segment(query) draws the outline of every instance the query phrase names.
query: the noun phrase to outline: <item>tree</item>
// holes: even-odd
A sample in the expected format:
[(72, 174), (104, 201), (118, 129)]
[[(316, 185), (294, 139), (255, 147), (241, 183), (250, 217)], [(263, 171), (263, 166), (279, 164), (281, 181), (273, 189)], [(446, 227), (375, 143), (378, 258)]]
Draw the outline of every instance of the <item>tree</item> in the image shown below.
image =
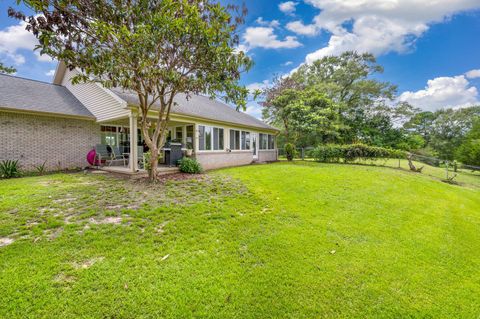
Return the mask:
[(12, 67), (5, 66), (1, 61), (0, 63), (0, 74), (11, 74), (16, 72), (16, 69)]
[(272, 122), (280, 124), (283, 128), (284, 137), (286, 142), (297, 144), (299, 141), (302, 146), (306, 146), (305, 141), (312, 138), (318, 142), (333, 142), (336, 138), (338, 134), (339, 122), (338, 106), (330, 99), (314, 87), (310, 87), (305, 89), (296, 89), (291, 86), (288, 88), (284, 88), (276, 93), (269, 95), (263, 111), (264, 118), (270, 118)]
[(426, 143), (429, 143), (430, 141), (431, 128), (436, 118), (436, 114), (428, 111), (420, 112), (416, 114), (408, 121), (404, 124), (404, 128), (411, 132), (415, 134), (419, 134), (424, 139)]
[(448, 160), (453, 160), (455, 156), (455, 152), (458, 146), (462, 144), (467, 134), (471, 129), (475, 120), (480, 116), (480, 107), (475, 107), (458, 109), (446, 109), (440, 110), (435, 113), (436, 120), (432, 123), (430, 137), (430, 145), (438, 154), (440, 158)]
[(475, 121), (475, 122), (472, 128), (466, 136), (465, 140), (456, 151), (456, 158), (461, 162), (468, 165), (480, 166), (480, 118)]
[(289, 142), (292, 137), (293, 139), (294, 132), (292, 132), (290, 128), (291, 108), (286, 107), (296, 99), (296, 93), (303, 88), (302, 86), (290, 77), (283, 77), (275, 76), (271, 86), (265, 88), (262, 93), (265, 98), (264, 102), (262, 102), (262, 116), (265, 121), (282, 129), (285, 142)]
[[(38, 37), (40, 53), (65, 62), (70, 69), (77, 67), (83, 70), (82, 74), (73, 78), (72, 83), (95, 81), (107, 87), (118, 87), (135, 92), (140, 100), (136, 110), (140, 117), (141, 129), (145, 141), (151, 152), (151, 163), (150, 180), (157, 179), (158, 154), (165, 141), (172, 106), (176, 95), (182, 93), (187, 95), (204, 93), (213, 98), (220, 97), (241, 107), (245, 107), (248, 90), (238, 83), (241, 73), (252, 67), (252, 62), (244, 53), (234, 50), (239, 41), (236, 32), (238, 25), (242, 23), (247, 9), (234, 6), (224, 7), (215, 1), (207, 0), (160, 0), (156, 1), (136, 0), (101, 1), (89, 0), (24, 0), (25, 4), (36, 13), (28, 17), (10, 7), (8, 15), (26, 21), (28, 30)], [(148, 116), (156, 103), (159, 104), (158, 116), (153, 122)]]
[[(350, 51), (337, 56), (329, 56), (318, 60), (309, 65), (303, 65), (295, 72), (289, 76), (275, 78), (272, 85), (264, 91), (263, 115), (265, 120), (283, 129), (287, 140), (296, 135), (292, 130), (293, 113), (291, 108), (286, 108), (286, 105), (292, 105), (292, 99), (299, 99), (298, 94), (293, 96), (292, 92), (315, 92), (332, 101), (337, 114), (334, 124), (331, 128), (335, 130), (335, 134), (329, 134), (329, 141), (333, 138), (335, 142), (349, 143), (360, 141), (368, 143), (373, 140), (383, 146), (383, 142), (378, 139), (388, 127), (388, 133), (392, 135), (399, 135), (390, 123), (411, 114), (412, 107), (404, 103), (394, 107), (389, 106), (394, 98), (397, 87), (387, 82), (383, 82), (373, 79), (372, 76), (383, 71), (382, 67), (376, 63), (375, 57), (369, 53), (361, 54)], [(302, 136), (310, 145), (324, 142), (324, 134), (315, 134), (313, 129), (309, 134), (302, 130)], [(369, 136), (373, 132), (377, 136)]]
[(358, 137), (367, 119), (376, 116), (379, 111), (386, 108), (389, 102), (394, 99), (396, 92), (396, 86), (389, 83), (376, 80), (371, 77), (377, 74), (383, 72), (383, 68), (377, 64), (374, 56), (369, 53), (360, 54), (353, 51), (347, 51), (338, 56), (328, 56), (315, 61), (309, 65), (304, 65), (296, 72), (292, 76), (294, 80), (306, 86), (310, 86), (315, 85), (320, 88), (321, 87), (324, 93), (340, 106), (339, 110), (344, 123), (349, 128), (344, 133), (345, 142), (354, 142)]

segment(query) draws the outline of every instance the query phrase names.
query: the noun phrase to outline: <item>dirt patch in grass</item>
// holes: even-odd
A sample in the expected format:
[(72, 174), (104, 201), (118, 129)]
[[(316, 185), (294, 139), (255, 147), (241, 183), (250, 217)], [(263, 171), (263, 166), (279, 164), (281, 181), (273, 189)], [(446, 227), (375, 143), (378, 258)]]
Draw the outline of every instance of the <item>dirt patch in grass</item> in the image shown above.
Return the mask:
[(122, 217), (108, 217), (101, 219), (92, 218), (88, 221), (92, 224), (98, 224), (96, 225), (103, 224), (112, 224), (117, 225), (121, 224), (123, 220)]
[(6, 237), (2, 237), (1, 239), (0, 237), (0, 247), (6, 246), (12, 244), (14, 241), (14, 239)]
[(105, 259), (103, 256), (99, 256), (101, 257), (95, 257), (90, 259), (84, 260), (80, 262), (73, 262), (72, 265), (75, 269), (87, 269), (91, 267), (95, 264), (101, 262)]
[(76, 277), (71, 275), (69, 275), (62, 273), (58, 273), (53, 279), (54, 282), (60, 284), (65, 284), (72, 283), (76, 281)]
[[(78, 226), (77, 232), (82, 233), (92, 225), (128, 225), (138, 223), (143, 225), (146, 221), (136, 212), (164, 207), (186, 207), (203, 202), (209, 203), (246, 192), (246, 188), (240, 181), (224, 176), (217, 176), (205, 174), (192, 175), (183, 173), (161, 176), (159, 183), (151, 183), (146, 179), (133, 180), (102, 175), (76, 173), (78, 174), (42, 176), (40, 181), (30, 181), (28, 185), (34, 184), (43, 185), (27, 195), (0, 207), (6, 211), (13, 212), (22, 212), (22, 214), (9, 214), (9, 219), (16, 220), (16, 226), (3, 232), (4, 235), (18, 233), (23, 239), (54, 240), (62, 234), (64, 224), (70, 228)], [(164, 224), (154, 231), (162, 232)], [(20, 237), (7, 235), (14, 240)]]

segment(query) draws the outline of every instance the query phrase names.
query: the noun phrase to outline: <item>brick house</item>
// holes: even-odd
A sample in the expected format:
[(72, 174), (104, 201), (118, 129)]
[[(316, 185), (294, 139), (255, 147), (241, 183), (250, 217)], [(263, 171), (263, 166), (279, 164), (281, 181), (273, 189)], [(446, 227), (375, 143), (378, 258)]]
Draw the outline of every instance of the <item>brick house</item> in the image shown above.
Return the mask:
[[(139, 171), (138, 149), (143, 143), (135, 110), (138, 100), (136, 95), (125, 91), (108, 89), (96, 83), (71, 84), (71, 78), (80, 71), (67, 69), (63, 63), (59, 63), (52, 84), (6, 75), (0, 75), (0, 160), (18, 160), (23, 169), (29, 170), (45, 162), (49, 170), (84, 167), (88, 166), (86, 156), (98, 143), (121, 148), (123, 152), (129, 155), (128, 172), (135, 172)], [(185, 152), (198, 160), (205, 169), (210, 169), (277, 160), (276, 137), (278, 130), (249, 115), (238, 111), (225, 104), (204, 96), (193, 96), (188, 99), (180, 94), (176, 99), (177, 105), (173, 107), (169, 127), (169, 139), (182, 143)], [(155, 109), (150, 116), (156, 117)]]

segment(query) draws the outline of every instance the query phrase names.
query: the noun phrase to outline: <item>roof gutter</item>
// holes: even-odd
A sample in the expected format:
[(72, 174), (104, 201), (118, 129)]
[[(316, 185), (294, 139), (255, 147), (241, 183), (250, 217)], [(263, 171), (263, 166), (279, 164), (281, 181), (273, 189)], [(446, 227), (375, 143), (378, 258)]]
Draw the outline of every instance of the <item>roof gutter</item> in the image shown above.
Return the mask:
[(67, 118), (85, 120), (95, 121), (96, 119), (95, 117), (91, 116), (74, 115), (58, 113), (51, 112), (47, 112), (28, 110), (15, 109), (15, 108), (0, 106), (0, 111), (8, 113), (31, 115), (49, 116), (54, 117)]

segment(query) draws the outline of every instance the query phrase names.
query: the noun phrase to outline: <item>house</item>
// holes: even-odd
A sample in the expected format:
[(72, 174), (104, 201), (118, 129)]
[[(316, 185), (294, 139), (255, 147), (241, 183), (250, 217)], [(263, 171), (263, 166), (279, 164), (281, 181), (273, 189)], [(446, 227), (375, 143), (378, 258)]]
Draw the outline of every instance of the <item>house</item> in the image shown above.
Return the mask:
[[(80, 70), (69, 70), (63, 63), (59, 63), (52, 84), (8, 75), (0, 75), (0, 160), (18, 160), (24, 169), (31, 169), (46, 162), (47, 170), (83, 167), (87, 166), (86, 155), (97, 143), (120, 147), (129, 156), (128, 171), (137, 172), (139, 168), (138, 157), (138, 147), (143, 145), (142, 135), (138, 127), (138, 119), (135, 106), (138, 102), (137, 95), (117, 89), (108, 89), (97, 83), (85, 83), (73, 85), (70, 80)], [(179, 95), (175, 101), (168, 130), (169, 139), (182, 142), (185, 152), (198, 160), (205, 169), (210, 169), (249, 164), (253, 162), (267, 162), (277, 160), (276, 137), (278, 130), (247, 114), (240, 112), (225, 104), (204, 96), (194, 95), (188, 99), (183, 95)], [(150, 115), (154, 119), (157, 114), (154, 107)]]

